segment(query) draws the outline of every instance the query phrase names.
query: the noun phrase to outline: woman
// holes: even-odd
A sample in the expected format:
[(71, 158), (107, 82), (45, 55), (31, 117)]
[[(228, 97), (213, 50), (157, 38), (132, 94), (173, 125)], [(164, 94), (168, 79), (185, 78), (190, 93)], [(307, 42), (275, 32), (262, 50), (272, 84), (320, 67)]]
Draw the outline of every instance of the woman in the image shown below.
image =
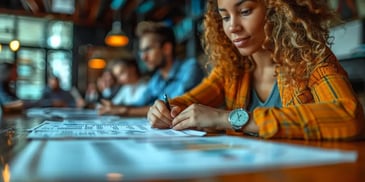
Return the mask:
[(364, 133), (364, 116), (362, 107), (351, 87), (346, 73), (328, 47), (330, 21), (336, 16), (328, 8), (326, 0), (298, 0), (294, 1), (282, 0), (209, 0), (204, 22), (205, 27), (204, 36), (204, 42), (205, 50), (214, 66), (209, 76), (198, 86), (184, 95), (170, 101), (171, 106), (171, 113), (162, 101), (157, 100), (150, 110), (147, 117), (151, 123), (152, 127), (165, 128), (171, 127), (177, 130), (191, 128), (236, 130), (245, 133), (257, 135), (264, 138), (338, 139), (353, 139)]

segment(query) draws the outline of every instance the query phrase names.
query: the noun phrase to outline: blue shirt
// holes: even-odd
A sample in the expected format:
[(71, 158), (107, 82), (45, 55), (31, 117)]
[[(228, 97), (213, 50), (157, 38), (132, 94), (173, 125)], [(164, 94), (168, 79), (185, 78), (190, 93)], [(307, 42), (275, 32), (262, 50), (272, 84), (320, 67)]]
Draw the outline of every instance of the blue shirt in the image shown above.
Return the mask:
[(61, 89), (57, 90), (52, 90), (48, 87), (46, 87), (40, 100), (36, 101), (35, 106), (42, 107), (51, 107), (53, 106), (53, 102), (58, 101), (63, 101), (66, 105), (66, 107), (76, 107), (76, 104), (74, 99), (70, 92)]
[(282, 106), (282, 104), (279, 91), (278, 88), (277, 82), (276, 81), (269, 96), (266, 100), (265, 102), (261, 101), (256, 92), (254, 89), (251, 92), (252, 97), (251, 98), (251, 102), (249, 107), (249, 111), (252, 112), (257, 107), (274, 107), (281, 108)]
[(162, 99), (163, 94), (166, 93), (170, 99), (179, 96), (188, 91), (194, 87), (201, 82), (205, 75), (205, 74), (198, 62), (194, 59), (189, 59), (184, 61), (175, 60), (166, 80), (161, 75), (160, 71), (156, 71), (149, 81), (148, 85), (143, 97), (137, 102), (137, 106), (141, 106), (152, 105), (156, 99)]

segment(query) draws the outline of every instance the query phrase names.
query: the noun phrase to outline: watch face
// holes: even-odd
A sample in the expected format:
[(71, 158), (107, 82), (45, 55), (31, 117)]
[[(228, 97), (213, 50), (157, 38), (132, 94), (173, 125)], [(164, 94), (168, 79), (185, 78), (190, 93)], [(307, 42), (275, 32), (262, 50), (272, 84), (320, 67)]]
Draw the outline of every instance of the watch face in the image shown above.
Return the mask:
[(232, 111), (231, 112), (229, 116), (229, 120), (231, 124), (234, 129), (239, 129), (248, 122), (249, 118), (249, 116), (247, 112), (245, 110), (241, 109), (237, 109)]

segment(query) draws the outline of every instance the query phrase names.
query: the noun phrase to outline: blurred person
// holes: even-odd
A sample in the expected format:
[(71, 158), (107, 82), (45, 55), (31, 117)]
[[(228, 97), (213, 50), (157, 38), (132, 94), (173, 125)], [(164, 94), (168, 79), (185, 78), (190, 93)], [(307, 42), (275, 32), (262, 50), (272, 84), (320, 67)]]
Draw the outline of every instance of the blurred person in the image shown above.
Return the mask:
[(214, 67), (209, 76), (199, 85), (187, 93), (180, 97), (170, 100), (171, 111), (163, 101), (157, 99), (146, 116), (154, 128), (172, 128), (178, 130), (192, 128), (203, 129), (224, 130), (231, 134), (245, 134), (258, 136), (264, 138), (280, 138), (314, 140), (347, 140), (360, 138), (364, 136), (365, 124), (363, 108), (350, 83), (348, 75), (328, 46), (330, 45), (329, 29), (332, 21), (338, 19), (334, 11), (329, 9), (327, 0), (303, 0), (299, 1), (277, 0), (208, 0), (204, 21), (204, 33), (203, 37), (205, 50)]
[(120, 88), (114, 97), (110, 101), (104, 100), (101, 101), (102, 105), (99, 109), (99, 113), (104, 114), (118, 114), (119, 110), (124, 108), (124, 106), (132, 106), (136, 105), (136, 102), (140, 100), (144, 95), (143, 95), (147, 87), (146, 80), (142, 78), (141, 72), (140, 72), (137, 61), (134, 59), (118, 59), (113, 61), (111, 70), (118, 84), (120, 84)]
[(87, 84), (87, 87), (85, 92), (84, 99), (86, 103), (87, 106), (90, 107), (94, 107), (95, 104), (99, 102), (99, 93), (95, 82), (91, 82)]
[(148, 21), (138, 23), (136, 30), (136, 33), (139, 39), (139, 50), (140, 56), (146, 65), (149, 71), (154, 72), (154, 73), (148, 83), (147, 89), (144, 93), (142, 98), (137, 102), (135, 106), (128, 106), (120, 107), (119, 111), (116, 114), (124, 116), (145, 116), (147, 113), (150, 105), (152, 105), (155, 100), (161, 98), (165, 93), (170, 97), (174, 97), (179, 96), (188, 91), (199, 83), (205, 75), (199, 64), (195, 59), (179, 60), (176, 57), (176, 42), (174, 32), (172, 28), (160, 23)]
[(78, 108), (82, 108), (86, 107), (86, 102), (82, 96), (81, 95), (79, 90), (74, 86), (73, 86), (70, 91), (70, 92), (73, 97), (75, 101), (76, 107)]
[(53, 75), (48, 78), (47, 82), (47, 86), (44, 90), (42, 96), (33, 106), (44, 107), (76, 107), (76, 102), (74, 98), (71, 93), (71, 92), (64, 90), (60, 87), (60, 82), (59, 78)]
[(12, 63), (5, 62), (1, 62), (0, 65), (0, 73), (1, 71), (0, 78), (0, 104), (2, 105), (4, 112), (15, 111), (23, 109), (24, 105), (24, 103), (22, 100), (18, 99), (15, 93), (16, 91), (15, 89), (17, 77), (17, 68), (16, 64)]
[(118, 87), (112, 74), (110, 69), (105, 69), (102, 74), (97, 80), (97, 87), (100, 93), (101, 93), (100, 98), (100, 99), (104, 99), (108, 100), (112, 98), (116, 93), (119, 87)]

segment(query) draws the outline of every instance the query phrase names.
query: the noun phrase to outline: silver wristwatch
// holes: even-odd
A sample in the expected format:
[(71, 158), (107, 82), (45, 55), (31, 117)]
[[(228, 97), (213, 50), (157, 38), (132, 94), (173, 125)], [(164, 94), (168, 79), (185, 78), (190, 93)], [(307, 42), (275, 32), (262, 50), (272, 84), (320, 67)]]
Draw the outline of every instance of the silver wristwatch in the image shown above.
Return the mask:
[(244, 125), (248, 123), (249, 119), (249, 113), (245, 110), (241, 108), (239, 109), (232, 110), (229, 114), (228, 119), (232, 128), (233, 129), (237, 131), (241, 130)]

